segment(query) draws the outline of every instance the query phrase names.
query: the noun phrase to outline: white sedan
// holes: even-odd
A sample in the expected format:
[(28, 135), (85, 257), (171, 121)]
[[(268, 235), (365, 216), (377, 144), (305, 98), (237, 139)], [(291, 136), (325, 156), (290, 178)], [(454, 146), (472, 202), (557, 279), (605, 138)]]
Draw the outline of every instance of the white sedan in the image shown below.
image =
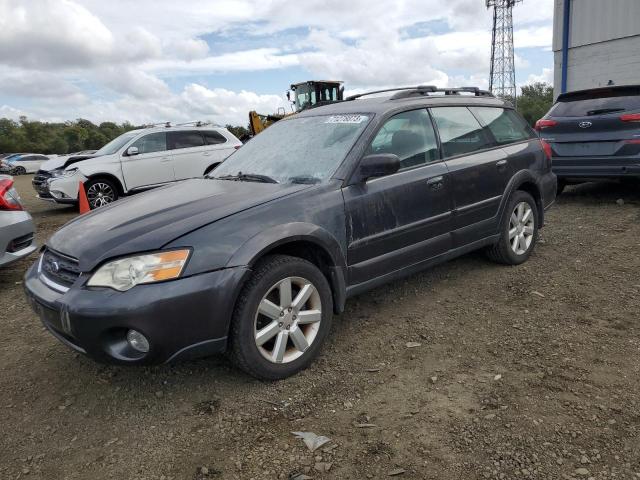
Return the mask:
[(28, 173), (34, 173), (38, 171), (43, 163), (49, 160), (49, 157), (39, 154), (16, 154), (2, 159), (5, 168), (13, 175), (22, 175)]

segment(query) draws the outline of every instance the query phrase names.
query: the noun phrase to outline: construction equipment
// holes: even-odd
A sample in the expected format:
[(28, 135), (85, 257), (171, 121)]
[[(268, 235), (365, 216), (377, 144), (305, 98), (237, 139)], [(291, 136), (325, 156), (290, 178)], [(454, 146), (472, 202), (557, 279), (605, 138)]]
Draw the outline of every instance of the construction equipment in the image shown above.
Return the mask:
[(313, 80), (292, 84), (287, 92), (287, 99), (292, 103), (293, 111), (289, 114), (282, 107), (276, 114), (260, 114), (255, 111), (249, 111), (249, 129), (253, 137), (272, 124), (281, 119), (306, 109), (343, 100), (344, 88), (341, 81), (316, 81)]
[[(287, 98), (294, 104), (296, 112), (309, 108), (343, 100), (344, 88), (341, 81), (307, 81), (291, 85), (290, 89), (287, 93)], [(295, 96), (291, 100), (291, 91)]]

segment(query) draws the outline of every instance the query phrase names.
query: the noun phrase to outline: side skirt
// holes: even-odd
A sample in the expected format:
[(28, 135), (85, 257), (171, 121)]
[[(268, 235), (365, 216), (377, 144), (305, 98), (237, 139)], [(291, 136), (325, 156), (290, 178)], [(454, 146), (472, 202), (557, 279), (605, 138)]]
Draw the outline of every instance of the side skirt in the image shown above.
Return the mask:
[(450, 250), (447, 252), (403, 268), (358, 284), (347, 286), (346, 293), (347, 298), (354, 296), (384, 284), (403, 278), (470, 252), (494, 244), (499, 241), (500, 234), (496, 234), (466, 245)]

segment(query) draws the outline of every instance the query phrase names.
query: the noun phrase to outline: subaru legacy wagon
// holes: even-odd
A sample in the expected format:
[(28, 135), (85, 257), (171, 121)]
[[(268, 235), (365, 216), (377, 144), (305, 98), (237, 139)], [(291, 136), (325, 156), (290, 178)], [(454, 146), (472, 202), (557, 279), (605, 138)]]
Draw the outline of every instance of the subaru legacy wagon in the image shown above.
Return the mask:
[(544, 212), (555, 200), (556, 184), (547, 148), (511, 105), (476, 88), (446, 89), (425, 86), (354, 96), (342, 102), (311, 109), (278, 122), (243, 146), (210, 174), (128, 198), (71, 221), (48, 240), (37, 262), (27, 272), (24, 286), (30, 302), (48, 330), (64, 344), (99, 361), (126, 364), (162, 363), (227, 351), (239, 368), (261, 379), (282, 379), (308, 366), (319, 353), (329, 333), (333, 314), (342, 312), (349, 297), (470, 251), (484, 248), (492, 260), (514, 266), (529, 259), (544, 221)]

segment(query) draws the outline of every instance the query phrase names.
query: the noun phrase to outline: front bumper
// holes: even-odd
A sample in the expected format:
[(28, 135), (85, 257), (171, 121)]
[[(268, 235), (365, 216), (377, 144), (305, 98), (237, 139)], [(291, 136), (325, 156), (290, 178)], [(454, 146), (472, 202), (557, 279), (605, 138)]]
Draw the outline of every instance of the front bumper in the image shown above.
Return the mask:
[[(105, 288), (84, 288), (88, 276), (83, 274), (67, 292), (56, 291), (43, 283), (36, 263), (26, 274), (24, 285), (26, 295), (32, 307), (48, 330), (64, 344), (103, 363), (128, 364), (154, 364), (199, 357), (225, 351), (229, 325), (237, 293), (249, 270), (244, 267), (230, 268), (156, 284), (139, 285), (126, 292), (118, 292)], [(126, 332), (130, 329), (138, 330), (149, 340), (150, 350), (145, 354), (135, 351), (126, 341)]]
[(590, 157), (582, 156), (580, 157), (553, 157), (552, 162), (552, 170), (559, 178), (566, 179), (587, 179), (610, 178), (640, 177), (640, 158), (637, 156), (616, 156)]
[(53, 201), (64, 204), (74, 204), (78, 202), (79, 183), (88, 181), (87, 177), (77, 172), (73, 175), (64, 177), (46, 177), (41, 174), (37, 174), (32, 182), (33, 186), (37, 193), (37, 197), (43, 200), (49, 201)]
[(2, 211), (0, 214), (0, 266), (4, 266), (14, 262), (33, 253), (37, 248), (34, 241), (34, 224), (31, 216), (26, 211)]

